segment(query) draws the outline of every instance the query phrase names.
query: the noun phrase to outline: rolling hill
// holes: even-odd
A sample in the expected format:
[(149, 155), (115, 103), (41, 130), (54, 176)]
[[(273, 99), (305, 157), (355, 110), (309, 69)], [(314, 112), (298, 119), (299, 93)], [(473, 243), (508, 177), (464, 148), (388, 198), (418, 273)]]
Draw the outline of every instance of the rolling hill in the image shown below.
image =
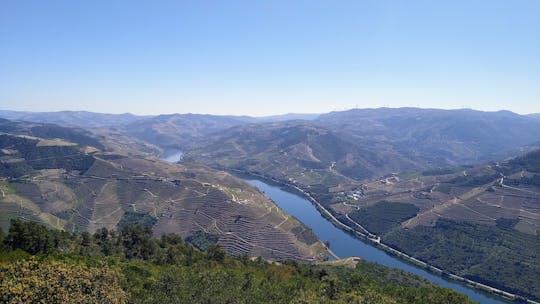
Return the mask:
[(540, 143), (540, 121), (529, 116), (519, 115), (509, 111), (485, 112), (465, 109), (459, 110), (450, 110), (407, 108), (380, 108), (378, 109), (358, 109), (340, 112), (334, 112), (321, 115), (315, 120), (317, 124), (352, 137), (356, 141), (375, 141), (388, 144), (396, 151), (406, 157), (414, 159), (422, 159), (428, 166), (452, 166), (468, 164), (476, 164), (487, 161), (516, 155), (520, 152), (520, 148)]
[[(314, 198), (340, 220), (360, 232), (368, 232), (381, 238), (382, 242), (447, 271), (532, 298), (540, 299), (540, 291), (535, 283), (540, 271), (538, 267), (540, 188), (538, 184), (539, 150), (534, 150), (540, 139), (539, 122), (532, 118), (504, 111), (491, 113), (467, 110), (376, 109), (372, 110), (355, 110), (322, 115), (314, 121), (295, 121), (241, 125), (206, 137), (186, 153), (186, 162), (197, 162), (213, 167), (262, 175), (300, 189)], [(524, 154), (523, 150), (532, 153), (509, 160), (509, 155)]]
[(338, 304), (359, 303), (376, 303), (380, 304), (403, 303), (461, 304), (473, 302), (465, 296), (449, 289), (443, 288), (411, 274), (360, 260), (335, 262), (315, 265), (292, 262), (278, 263), (257, 259), (227, 256), (219, 247), (212, 245), (204, 251), (197, 250), (176, 234), (167, 234), (158, 239), (152, 238), (150, 229), (129, 226), (117, 232), (101, 229), (94, 233), (75, 234), (48, 229), (38, 224), (16, 220), (7, 235), (0, 234), (0, 301), (7, 303), (33, 303), (40, 302), (64, 304), (73, 302), (110, 304), (131, 303), (191, 303), (195, 304), (220, 303), (334, 303)]
[(46, 139), (28, 135), (1, 133), (0, 138), (0, 171), (1, 175), (0, 226), (6, 231), (10, 219), (19, 218), (42, 223), (54, 228), (77, 232), (94, 231), (99, 228), (117, 229), (125, 224), (140, 224), (152, 227), (157, 235), (174, 232), (186, 237), (193, 236), (206, 242), (217, 242), (229, 253), (235, 255), (246, 254), (276, 260), (294, 259), (308, 261), (322, 260), (325, 255), (324, 245), (304, 225), (284, 213), (271, 201), (254, 188), (226, 173), (198, 166), (187, 166), (167, 163), (155, 158), (131, 157), (104, 151), (90, 146), (79, 144), (62, 139)]
[(90, 128), (103, 127), (112, 127), (114, 126), (128, 124), (138, 120), (150, 117), (151, 116), (139, 116), (128, 113), (120, 114), (113, 114), (99, 113), (84, 111), (70, 111), (48, 112), (32, 112), (18, 111), (0, 110), (0, 117), (10, 120), (55, 124), (68, 127)]
[(245, 117), (208, 115), (194, 114), (172, 114), (168, 115), (161, 115), (121, 126), (119, 130), (125, 134), (158, 146), (165, 150), (170, 149), (179, 149), (184, 150), (188, 148), (195, 140), (212, 133), (224, 130), (228, 128), (246, 123), (251, 118)]
[(409, 174), (390, 176), (366, 183), (347, 191), (336, 192), (334, 202), (330, 207), (335, 213), (353, 226), (359, 226), (380, 237), (382, 242), (416, 257), (437, 267), (465, 277), (536, 299), (540, 299), (540, 291), (536, 280), (540, 274), (539, 261), (540, 235), (540, 149), (506, 161), (489, 163), (485, 165), (442, 168)]
[(326, 129), (303, 121), (273, 123), (242, 125), (205, 137), (196, 148), (189, 150), (185, 156), (185, 160), (199, 162), (210, 166), (251, 172), (266, 175), (273, 178), (313, 188), (327, 188), (377, 176), (386, 172), (413, 170), (420, 165), (383, 149), (375, 151), (373, 146), (367, 147), (361, 146), (338, 133)]

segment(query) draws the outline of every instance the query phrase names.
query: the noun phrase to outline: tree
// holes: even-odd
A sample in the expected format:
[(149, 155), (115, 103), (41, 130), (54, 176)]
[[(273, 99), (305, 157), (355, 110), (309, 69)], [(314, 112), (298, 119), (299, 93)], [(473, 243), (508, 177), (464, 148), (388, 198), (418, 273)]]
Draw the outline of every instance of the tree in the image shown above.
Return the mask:
[(212, 244), (208, 247), (207, 252), (207, 254), (210, 259), (219, 262), (223, 262), (225, 258), (226, 253), (216, 244)]
[(325, 276), (322, 280), (323, 284), (322, 285), (322, 294), (332, 300), (335, 300), (339, 293), (339, 287), (337, 278), (332, 276)]
[(146, 260), (150, 259), (154, 253), (156, 249), (156, 245), (152, 237), (152, 232), (151, 228), (147, 227), (137, 226), (125, 226), (121, 233), (121, 239), (124, 250), (125, 256), (129, 259), (134, 258), (138, 258)]
[(85, 231), (81, 235), (81, 245), (85, 247), (87, 247), (91, 245), (91, 237), (90, 233), (89, 233)]
[(49, 230), (43, 226), (32, 222), (26, 222), (16, 219), (12, 219), (10, 229), (5, 241), (6, 245), (7, 245), (14, 249), (21, 249), (31, 254), (51, 254), (58, 246), (59, 241), (57, 234), (53, 231)]

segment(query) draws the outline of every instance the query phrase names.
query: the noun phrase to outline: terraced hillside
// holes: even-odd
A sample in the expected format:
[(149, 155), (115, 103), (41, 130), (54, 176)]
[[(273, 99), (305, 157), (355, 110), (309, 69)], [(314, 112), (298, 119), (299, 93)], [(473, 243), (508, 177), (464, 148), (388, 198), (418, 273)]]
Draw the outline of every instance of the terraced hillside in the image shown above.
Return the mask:
[[(540, 245), (538, 233), (540, 225), (540, 187), (538, 183), (540, 158), (538, 151), (516, 159), (475, 166), (441, 167), (434, 166), (434, 162), (423, 162), (420, 157), (398, 152), (394, 145), (385, 140), (363, 146), (372, 139), (354, 141), (351, 135), (317, 126), (310, 122), (297, 121), (239, 126), (209, 137), (195, 149), (188, 152), (184, 160), (202, 163), (211, 166), (261, 175), (298, 188), (315, 199), (338, 219), (352, 228), (397, 249), (446, 271), (530, 298), (540, 298), (540, 292), (535, 280), (540, 274), (538, 249)], [(441, 163), (451, 163), (469, 156), (457, 153), (460, 157), (445, 158)], [(481, 157), (489, 157), (487, 152)]]
[(540, 299), (540, 289), (536, 281), (540, 274), (540, 235), (540, 149), (505, 162), (496, 162), (486, 165), (436, 169), (412, 174), (392, 175), (343, 191), (335, 192), (334, 202), (330, 206), (331, 210), (354, 227), (361, 227), (380, 237), (381, 241), (440, 268), (465, 277), (536, 299)]
[(295, 121), (282, 123), (252, 124), (235, 127), (211, 136), (200, 142), (198, 147), (189, 151), (184, 158), (212, 166), (243, 170), (263, 174), (278, 179), (314, 188), (321, 187), (327, 188), (344, 183), (349, 183), (379, 175), (383, 172), (392, 172), (398, 170), (410, 170), (421, 165), (382, 150), (375, 152), (373, 147), (365, 147), (347, 139), (338, 133), (301, 121)]
[(236, 255), (245, 254), (276, 260), (292, 259), (310, 261), (323, 259), (325, 255), (324, 246), (307, 228), (293, 218), (283, 213), (276, 205), (255, 189), (228, 174), (197, 166), (186, 166), (171, 164), (152, 158), (138, 158), (103, 152), (93, 147), (84, 146), (58, 139), (54, 140), (5, 133), (0, 135), (0, 191), (0, 226), (6, 231), (10, 218), (18, 218), (42, 223), (51, 227), (73, 231), (95, 231), (101, 227), (115, 229), (124, 223), (152, 226), (157, 235), (174, 231), (185, 237), (202, 232), (216, 240), (228, 253)]

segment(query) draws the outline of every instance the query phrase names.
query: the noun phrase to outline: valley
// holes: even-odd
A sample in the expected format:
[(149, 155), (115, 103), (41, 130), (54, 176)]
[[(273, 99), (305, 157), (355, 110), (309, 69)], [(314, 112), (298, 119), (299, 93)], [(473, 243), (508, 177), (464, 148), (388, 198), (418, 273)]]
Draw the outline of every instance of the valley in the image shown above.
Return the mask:
[[(330, 252), (309, 227), (280, 208), (262, 193), (223, 171), (246, 173), (284, 184), (317, 204), (319, 212), (340, 228), (384, 251), (436, 274), (512, 298), (539, 300), (540, 292), (537, 288), (540, 214), (539, 163), (540, 135), (528, 131), (538, 129), (540, 120), (506, 112), (448, 111), (405, 108), (392, 109), (354, 110), (325, 114), (305, 120), (269, 119), (238, 116), (225, 117), (206, 115), (181, 114), (147, 117), (124, 124), (75, 129), (80, 138), (66, 131), (46, 125), (47, 132), (40, 131), (40, 123), (4, 122), (4, 136), (37, 140), (35, 147), (52, 146), (70, 160), (66, 162), (58, 155), (52, 165), (47, 163), (50, 152), (38, 152), (44, 159), (32, 158), (12, 147), (14, 138), (7, 139), (2, 160), (3, 169), (11, 178), (2, 182), (3, 210), (9, 211), (0, 218), (5, 228), (9, 219), (17, 217), (72, 231), (95, 231), (101, 227), (115, 230), (134, 223), (152, 227), (156, 236), (171, 232), (178, 233), (203, 250), (213, 243), (220, 244), (228, 254), (258, 256), (273, 260), (295, 260), (313, 263), (335, 254), (330, 240)], [(362, 247), (357, 255), (362, 256), (371, 250)], [(405, 270), (417, 273), (415, 267), (405, 264)]]
[(93, 232), (100, 228), (117, 229), (122, 221), (152, 226), (157, 236), (171, 232), (187, 237), (201, 231), (210, 236), (216, 236), (217, 242), (230, 254), (260, 256), (274, 260), (296, 259), (309, 262), (325, 259), (325, 248), (302, 223), (287, 216), (272, 202), (257, 191), (228, 174), (197, 166), (189, 166), (167, 163), (155, 158), (138, 158), (109, 153), (63, 141), (58, 142), (22, 135), (0, 134), (2, 173), (0, 207), (2, 211), (0, 226), (7, 231), (10, 219), (19, 218), (74, 232), (88, 231)]
[(0, 2), (0, 303), (127, 304), (540, 304), (540, 48), (540, 1), (427, 1), (423, 0), (353, 1), (21, 1)]
[[(391, 139), (384, 139), (372, 144), (373, 139), (382, 132), (376, 131), (355, 142), (345, 125), (340, 126), (345, 132), (323, 128), (316, 118), (316, 126), (311, 122), (289, 122), (236, 127), (215, 135), (185, 155), (186, 161), (200, 162), (216, 168), (264, 176), (297, 189), (318, 202), (329, 212), (328, 216), (345, 224), (344, 230), (351, 228), (373, 240), (386, 244), (388, 251), (400, 251), (416, 260), (476, 282), (504, 290), (528, 298), (539, 299), (540, 294), (535, 282), (540, 271), (537, 267), (539, 241), (538, 236), (540, 202), (537, 165), (540, 161), (538, 150), (534, 150), (535, 141), (539, 136), (529, 132), (521, 136), (527, 145), (523, 146), (522, 156), (509, 160), (496, 159), (491, 163), (482, 165), (480, 160), (514, 153), (515, 145), (509, 144), (507, 150), (491, 148), (506, 142), (504, 130), (494, 131), (493, 136), (503, 136), (497, 144), (479, 134), (476, 138), (473, 132), (447, 134), (442, 137), (473, 136), (469, 140), (478, 141), (475, 161), (462, 159), (464, 154), (457, 151), (437, 155), (448, 155), (443, 159), (432, 159), (427, 155), (412, 154), (412, 151), (399, 151)], [(495, 113), (493, 119), (508, 120), (509, 113)], [(441, 140), (440, 149), (448, 149), (448, 140)], [(538, 124), (533, 120), (526, 119), (516, 124)], [(412, 136), (417, 143), (407, 143), (407, 148), (419, 145), (417, 136)], [(453, 117), (448, 123), (460, 124)], [(433, 142), (428, 142), (432, 149), (437, 149)], [(514, 133), (515, 126), (507, 126)], [(445, 234), (452, 234), (447, 240)], [(493, 269), (499, 270), (494, 276)], [(479, 123), (478, 128), (486, 128)], [(514, 142), (520, 137), (515, 135)], [(452, 165), (465, 162), (460, 166)]]
[[(492, 292), (510, 298), (516, 297), (500, 290), (491, 289), (487, 286), (480, 286), (474, 282), (466, 282), (464, 278), (454, 277), (452, 282), (448, 276), (442, 278), (440, 272), (434, 271), (435, 268), (404, 254), (376, 241), (359, 234), (360, 239), (355, 237), (351, 229), (336, 219), (329, 219), (321, 214), (319, 207), (300, 194), (293, 193), (291, 188), (264, 178), (245, 175), (240, 175), (250, 183), (256, 186), (278, 204), (288, 213), (294, 216), (313, 229), (315, 234), (322, 240), (329, 243), (331, 251), (341, 258), (358, 259), (376, 263), (409, 272), (422, 277), (441, 286), (446, 287), (467, 295), (473, 300), (483, 303), (504, 303), (499, 300), (482, 292)], [(478, 290), (470, 287), (475, 286)]]

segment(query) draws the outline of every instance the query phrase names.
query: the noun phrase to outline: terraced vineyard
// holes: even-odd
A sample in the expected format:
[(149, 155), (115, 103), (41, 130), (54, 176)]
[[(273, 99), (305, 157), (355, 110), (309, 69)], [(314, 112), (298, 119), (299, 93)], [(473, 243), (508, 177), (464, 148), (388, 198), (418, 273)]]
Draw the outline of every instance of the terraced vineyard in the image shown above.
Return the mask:
[[(0, 137), (4, 178), (0, 185), (1, 190), (0, 205), (1, 210), (0, 225), (4, 230), (8, 229), (9, 218), (20, 218), (45, 224), (51, 227), (73, 231), (95, 231), (99, 228), (117, 229), (119, 224), (127, 219), (133, 223), (151, 225), (157, 235), (172, 232), (187, 237), (200, 231), (218, 236), (218, 242), (229, 254), (259, 256), (274, 260), (290, 260), (313, 261), (325, 259), (325, 246), (303, 225), (295, 219), (285, 214), (272, 202), (254, 188), (226, 173), (198, 166), (186, 166), (167, 163), (154, 158), (134, 158), (94, 150), (90, 153), (85, 152), (87, 148), (72, 144), (55, 145), (49, 142), (47, 146), (43, 146), (44, 139), (5, 134)], [(18, 168), (25, 169), (16, 174), (6, 175)]]
[(496, 162), (482, 166), (470, 166), (427, 171), (414, 174), (393, 175), (357, 186), (351, 190), (336, 192), (331, 207), (334, 212), (356, 227), (360, 225), (376, 235), (383, 242), (433, 265), (461, 276), (534, 299), (540, 299), (540, 291), (536, 279), (540, 273), (539, 263), (540, 233), (540, 187), (539, 178), (540, 150), (503, 162)]
[[(529, 298), (540, 299), (540, 292), (533, 280), (540, 274), (538, 250), (531, 249), (540, 247), (538, 235), (540, 228), (540, 200), (539, 175), (540, 151), (536, 151), (513, 160), (482, 165), (439, 168), (416, 162), (414, 157), (408, 160), (393, 156), (390, 151), (382, 149), (380, 154), (373, 156), (368, 149), (363, 149), (335, 130), (330, 131), (306, 122), (288, 122), (251, 126), (239, 126), (215, 135), (195, 149), (187, 152), (185, 159), (215, 167), (263, 176), (298, 189), (312, 197), (343, 223), (369, 237), (376, 243), (390, 246), (430, 264), (437, 268)], [(445, 240), (444, 236), (450, 229), (455, 233), (453, 241)], [(466, 254), (449, 255), (448, 252), (473, 252), (474, 260)], [(490, 269), (502, 269), (494, 277)], [(521, 263), (519, 267), (512, 267), (513, 263)], [(483, 242), (490, 238), (497, 242)], [(520, 255), (531, 250), (531, 254)]]

